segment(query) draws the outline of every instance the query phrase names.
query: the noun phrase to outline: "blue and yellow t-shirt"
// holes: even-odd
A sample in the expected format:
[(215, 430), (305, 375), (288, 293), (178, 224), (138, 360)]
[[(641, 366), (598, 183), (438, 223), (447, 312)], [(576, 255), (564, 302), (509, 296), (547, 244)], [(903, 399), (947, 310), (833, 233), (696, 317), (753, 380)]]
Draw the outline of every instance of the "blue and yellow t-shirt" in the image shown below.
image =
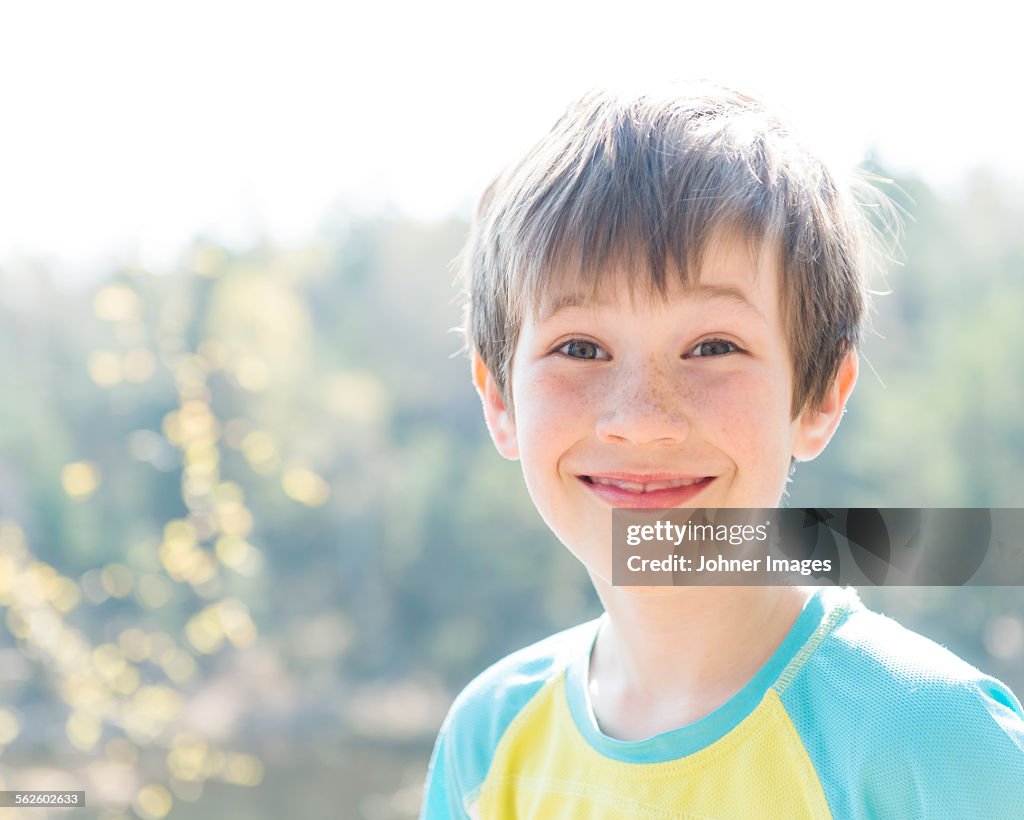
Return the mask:
[(633, 743), (604, 736), (596, 723), (587, 696), (589, 654), (601, 619), (567, 630), (501, 660), (468, 685), (453, 705), (434, 749), (423, 807), (423, 818), (540, 818), (554, 820), (562, 818), (875, 818), (1024, 818), (1024, 710), (1010, 690), (938, 645), (863, 607), (853, 589), (818, 589), (774, 655), (742, 690), (712, 713), (690, 725)]

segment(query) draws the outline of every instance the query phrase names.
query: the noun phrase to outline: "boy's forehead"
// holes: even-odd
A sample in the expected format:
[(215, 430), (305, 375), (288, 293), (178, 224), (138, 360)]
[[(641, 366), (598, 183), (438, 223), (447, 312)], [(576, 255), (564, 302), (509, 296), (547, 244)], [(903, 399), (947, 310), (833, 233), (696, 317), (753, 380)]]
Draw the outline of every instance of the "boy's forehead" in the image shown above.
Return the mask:
[(730, 238), (710, 243), (700, 256), (701, 263), (688, 271), (675, 264), (659, 274), (648, 269), (607, 267), (591, 276), (583, 276), (579, 270), (551, 270), (539, 286), (533, 302), (534, 319), (544, 321), (563, 311), (575, 308), (595, 309), (603, 307), (628, 305), (634, 311), (657, 307), (670, 299), (679, 297), (722, 302), (736, 308), (752, 312), (764, 320), (764, 302), (769, 299), (778, 301), (780, 282), (776, 272), (775, 254), (766, 252), (765, 242)]

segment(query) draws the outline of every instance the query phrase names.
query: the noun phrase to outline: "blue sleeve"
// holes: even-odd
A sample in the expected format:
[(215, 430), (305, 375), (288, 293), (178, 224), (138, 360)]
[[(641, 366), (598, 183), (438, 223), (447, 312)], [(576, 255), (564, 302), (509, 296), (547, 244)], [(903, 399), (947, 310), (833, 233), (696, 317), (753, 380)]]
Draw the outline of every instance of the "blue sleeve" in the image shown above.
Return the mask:
[(877, 809), (878, 818), (913, 816), (928, 818), (975, 818), (981, 820), (1011, 820), (1024, 817), (1024, 717), (1020, 704), (1007, 687), (989, 677), (965, 686), (953, 695), (947, 693), (948, 705), (941, 710), (923, 709), (915, 727), (918, 737), (907, 737), (908, 755), (889, 772), (877, 772), (866, 796), (867, 806)]
[(440, 732), (434, 747), (428, 771), (420, 819), (425, 820), (446, 820), (451, 817), (460, 820), (468, 820), (462, 801), (461, 789), (455, 779), (455, 768), (452, 764), (448, 734), (448, 720)]
[(781, 697), (814, 765), (834, 816), (840, 820), (901, 820), (907, 818), (930, 820), (1021, 820), (1024, 816), (1024, 708), (1007, 686), (982, 673), (942, 647), (873, 612), (856, 612), (839, 625), (815, 652)]

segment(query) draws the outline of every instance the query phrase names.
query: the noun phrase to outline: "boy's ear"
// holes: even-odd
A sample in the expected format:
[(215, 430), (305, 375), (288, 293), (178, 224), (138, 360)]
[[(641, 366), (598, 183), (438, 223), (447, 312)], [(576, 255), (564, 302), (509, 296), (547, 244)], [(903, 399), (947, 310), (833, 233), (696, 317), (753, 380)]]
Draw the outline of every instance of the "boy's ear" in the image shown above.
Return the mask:
[(474, 385), (480, 397), (487, 426), (496, 448), (503, 457), (512, 460), (518, 459), (519, 455), (517, 435), (514, 421), (504, 402), (502, 395), (489, 370), (478, 354), (474, 353), (472, 359), (472, 376)]
[(814, 407), (809, 405), (804, 408), (798, 418), (798, 428), (793, 447), (793, 457), (799, 461), (810, 461), (817, 457), (829, 442), (838, 426), (857, 380), (859, 365), (856, 350), (851, 350), (843, 359), (833, 382), (821, 403)]

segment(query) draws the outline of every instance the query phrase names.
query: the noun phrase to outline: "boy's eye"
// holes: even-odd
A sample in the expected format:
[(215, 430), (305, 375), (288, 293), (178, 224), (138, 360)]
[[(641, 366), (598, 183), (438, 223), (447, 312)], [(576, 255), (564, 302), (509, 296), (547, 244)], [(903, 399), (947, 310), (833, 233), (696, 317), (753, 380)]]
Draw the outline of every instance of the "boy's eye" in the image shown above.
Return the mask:
[(708, 357), (724, 355), (738, 350), (737, 346), (731, 342), (720, 339), (710, 339), (698, 343), (687, 355), (690, 357)]
[(558, 348), (558, 352), (572, 358), (595, 360), (606, 360), (610, 358), (606, 351), (594, 342), (579, 339), (575, 339), (570, 341)]

